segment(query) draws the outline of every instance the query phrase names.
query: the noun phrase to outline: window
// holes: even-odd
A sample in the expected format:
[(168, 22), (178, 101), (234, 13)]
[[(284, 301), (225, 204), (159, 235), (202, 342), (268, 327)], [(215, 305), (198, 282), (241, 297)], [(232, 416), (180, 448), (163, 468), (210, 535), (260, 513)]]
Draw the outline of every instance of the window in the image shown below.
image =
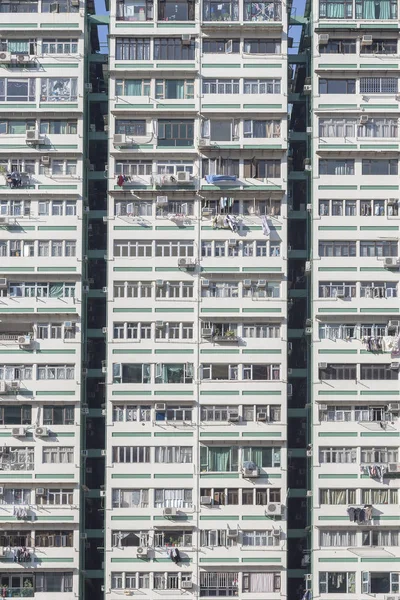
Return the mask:
[(357, 380), (357, 364), (328, 364), (327, 368), (319, 367), (319, 380)]
[(111, 531), (111, 539), (112, 547), (117, 547), (121, 548), (128, 547), (149, 546), (149, 531)]
[(202, 48), (204, 54), (212, 53), (221, 54), (225, 54), (240, 53), (240, 39), (227, 39), (217, 40), (210, 38), (212, 39), (203, 39), (203, 43)]
[(357, 127), (358, 123), (357, 119), (346, 118), (342, 119), (325, 118), (321, 118), (319, 121), (319, 137), (353, 137), (357, 135)]
[(73, 490), (64, 489), (56, 488), (45, 488), (45, 492), (44, 495), (36, 496), (36, 503), (43, 505), (69, 505), (73, 504)]
[[(356, 54), (356, 39), (344, 39), (340, 40), (336, 39), (329, 39), (328, 44), (319, 44), (319, 52), (322, 54)], [(330, 3), (330, 6), (336, 7), (340, 5), (340, 2), (336, 2), (334, 3)], [(364, 47), (363, 45), (361, 50), (362, 52)]]
[[(280, 54), (281, 50), (281, 39), (256, 39), (250, 39), (244, 40), (244, 54)], [(251, 2), (248, 4), (253, 4), (259, 6), (263, 6), (258, 3)], [(272, 6), (271, 2), (268, 6)]]
[(113, 405), (113, 422), (149, 422), (150, 420), (151, 409), (149, 405)]
[(112, 508), (148, 508), (149, 504), (149, 489), (112, 489)]
[(343, 505), (356, 504), (356, 489), (320, 489), (320, 505)]
[(125, 134), (131, 136), (146, 136), (146, 120), (127, 120), (117, 119), (115, 123), (115, 132)]
[(19, 488), (5, 487), (4, 492), (2, 496), (0, 496), (0, 504), (4, 505), (13, 504), (11, 505), (30, 504), (31, 502), (31, 498), (32, 490), (28, 488)]
[(69, 425), (74, 424), (74, 407), (72, 406), (63, 407), (53, 406), (46, 406), (46, 404), (43, 408), (43, 425)]
[(59, 446), (53, 447), (49, 446), (45, 446), (43, 449), (43, 463), (48, 464), (64, 464), (68, 463), (70, 464), (74, 462), (74, 447), (63, 447)]
[(13, 365), (0, 365), (0, 380), (19, 380), (17, 381), (26, 380), (31, 380), (32, 378), (33, 366)]
[(393, 39), (384, 40), (380, 40), (374, 39), (371, 45), (361, 45), (361, 54), (381, 54), (385, 55), (390, 54), (397, 54), (397, 40)]
[(0, 78), (0, 101), (17, 102), (35, 102), (35, 86), (36, 80), (33, 78)]
[(65, 40), (61, 39), (42, 39), (42, 54), (78, 54), (78, 39), (69, 39)]
[(395, 0), (391, 0), (385, 3), (378, 2), (372, 6), (372, 5), (368, 3), (368, 0), (356, 0), (356, 19), (366, 19), (373, 20), (377, 19), (382, 20), (397, 19), (397, 3)]
[(238, 596), (238, 588), (239, 574), (236, 572), (222, 571), (224, 572), (200, 571), (200, 597), (204, 596), (221, 597), (227, 597)]
[(116, 9), (116, 19), (124, 21), (144, 21), (153, 19), (153, 0), (117, 0)]
[(193, 298), (193, 283), (189, 282), (180, 282), (166, 281), (163, 286), (156, 286), (156, 298), (167, 298), (171, 299), (178, 298)]
[(116, 40), (116, 60), (150, 60), (150, 38), (118, 38)]
[(392, 94), (398, 92), (398, 78), (394, 77), (360, 77), (360, 94), (366, 93), (377, 94), (381, 93), (384, 94)]
[(194, 80), (174, 79), (161, 80), (157, 78), (156, 83), (156, 99), (194, 99)]
[(370, 504), (374, 505), (379, 504), (398, 504), (398, 489), (389, 490), (391, 489), (361, 489), (361, 502), (364, 504)]
[(166, 421), (185, 422), (183, 421), (192, 422), (192, 408), (190, 407), (171, 405), (167, 405), (166, 409), (164, 410), (157, 409), (155, 412), (155, 421)]
[(238, 0), (234, 0), (222, 2), (215, 0), (204, 0), (203, 7), (203, 21), (238, 21), (239, 17), (239, 5)]
[(275, 467), (279, 467), (281, 463), (281, 449), (277, 447), (246, 447), (242, 449), (242, 462), (253, 462), (260, 468)]
[(321, 464), (332, 463), (355, 463), (357, 456), (357, 452), (355, 448), (326, 448), (320, 447), (319, 452), (319, 460)]
[(390, 573), (386, 572), (362, 572), (362, 584), (361, 589), (363, 594), (375, 594), (394, 593), (398, 593), (400, 589), (399, 582), (399, 573), (394, 572)]
[(335, 298), (339, 297), (350, 298), (354, 298), (356, 295), (356, 282), (337, 282), (319, 281), (319, 298)]
[(194, 245), (193, 241), (189, 240), (181, 241), (173, 241), (163, 240), (161, 241), (156, 241), (155, 256), (160, 257), (183, 257), (188, 258), (193, 257), (194, 253)]
[[(27, 130), (35, 129), (36, 124), (35, 120), (28, 120), (30, 121), (22, 120), (6, 120), (2, 119), (0, 122), (0, 135), (24, 135)], [(29, 204), (29, 201), (26, 202)]]
[(357, 546), (357, 537), (356, 532), (349, 531), (343, 530), (325, 530), (327, 531), (320, 530), (320, 547), (342, 547)]
[(398, 159), (362, 159), (362, 175), (398, 175)]
[(24, 0), (18, 3), (12, 0), (6, 0), (0, 3), (0, 13), (38, 13), (38, 2), (34, 0)]
[(194, 0), (164, 0), (158, 3), (158, 20), (167, 21), (194, 21), (195, 17), (195, 4)]
[(203, 94), (239, 94), (239, 79), (203, 79), (202, 88)]
[(356, 90), (356, 79), (324, 79), (320, 78), (319, 81), (319, 94), (355, 94)]
[(73, 547), (73, 531), (45, 531), (35, 530), (35, 547)]
[(261, 381), (270, 380), (280, 380), (280, 364), (268, 364), (264, 365), (260, 364), (243, 364), (243, 380)]
[(150, 383), (150, 364), (146, 363), (144, 364), (140, 363), (134, 364), (127, 364), (113, 363), (113, 383)]
[(279, 138), (281, 135), (281, 120), (244, 120), (243, 125), (245, 138)]
[(40, 97), (41, 101), (49, 102), (70, 101), (77, 101), (77, 78), (43, 78), (41, 81), (41, 88)]
[(57, 120), (45, 121), (41, 120), (40, 125), (40, 133), (45, 134), (63, 134), (61, 135), (70, 134), (77, 135), (77, 121), (73, 120), (69, 121), (63, 120)]
[(219, 158), (211, 158), (209, 159), (202, 159), (202, 167), (203, 177), (206, 177), (208, 175), (230, 175), (234, 176), (239, 177), (239, 159)]
[(355, 163), (354, 159), (319, 159), (319, 175), (354, 175), (354, 169)]
[(75, 378), (75, 367), (68, 365), (51, 365), (45, 366), (39, 365), (37, 368), (37, 380), (71, 380)]
[(200, 546), (203, 547), (233, 546), (237, 543), (236, 539), (227, 537), (227, 529), (215, 529), (213, 530), (200, 530)]
[(154, 492), (155, 499), (154, 500), (154, 508), (167, 508), (171, 507), (180, 508), (192, 508), (192, 489), (155, 489)]
[(362, 531), (362, 546), (378, 546), (382, 547), (391, 546), (399, 546), (399, 532), (396, 530), (376, 530), (372, 531)]
[(355, 593), (356, 589), (355, 578), (355, 572), (319, 572), (319, 594), (329, 593), (327, 594)]
[(203, 364), (201, 367), (201, 380), (238, 380), (238, 365), (218, 364)]
[(183, 44), (181, 37), (174, 38), (172, 37), (166, 37), (162, 38), (154, 38), (154, 60), (195, 60), (195, 41), (193, 40), (188, 44)]
[(201, 472), (229, 472), (238, 471), (238, 448), (225, 446), (226, 447), (202, 446), (200, 448), (200, 468)]
[(262, 530), (246, 531), (246, 530), (242, 532), (242, 542), (243, 546), (257, 547), (270, 546), (280, 546), (280, 540), (278, 536), (273, 534), (273, 530)]
[(35, 592), (51, 592), (55, 593), (57, 592), (72, 593), (73, 589), (73, 572), (59, 572), (51, 571), (53, 572), (37, 573), (35, 575)]
[(233, 411), (237, 411), (237, 407), (233, 406), (227, 406), (219, 405), (215, 406), (201, 406), (201, 421), (220, 422), (227, 422), (228, 418), (229, 412)]
[(261, 22), (272, 21), (277, 21), (281, 20), (282, 16), (281, 11), (281, 2), (256, 2), (253, 0), (244, 0), (244, 20), (247, 21)]
[(261, 324), (253, 323), (251, 324), (243, 324), (242, 333), (242, 337), (247, 338), (276, 338), (280, 337), (280, 326), (275, 324), (259, 323)]
[(176, 384), (179, 383), (193, 383), (193, 363), (175, 364), (168, 363), (166, 364), (156, 364), (155, 383), (172, 383)]
[[(149, 96), (150, 94), (151, 80), (147, 79), (116, 79), (115, 86), (115, 92), (116, 96)], [(141, 163), (141, 161), (138, 161), (139, 164), (148, 164), (146, 163)], [(118, 173), (118, 170), (115, 171)], [(151, 175), (151, 169), (150, 172)]]
[(356, 256), (356, 241), (331, 241), (320, 241), (318, 247), (319, 257), (352, 257)]
[(157, 123), (157, 129), (158, 133), (157, 138), (157, 142), (158, 146), (169, 146), (186, 147), (193, 146), (194, 140), (194, 120), (167, 120), (159, 119)]
[(360, 377), (361, 380), (398, 380), (399, 374), (397, 370), (390, 368), (390, 364), (361, 364), (360, 367), (361, 368)]
[(371, 256), (380, 257), (387, 257), (385, 256), (398, 257), (398, 241), (372, 241), (360, 241), (360, 256), (365, 257)]
[(281, 178), (281, 161), (278, 159), (262, 159), (255, 158), (251, 159), (244, 159), (244, 177), (247, 178), (263, 179), (274, 178)]
[(136, 257), (152, 257), (152, 242), (149, 240), (114, 240), (114, 257), (127, 257), (131, 258)]
[(280, 573), (274, 572), (252, 572), (248, 573), (243, 573), (242, 580), (242, 591), (252, 593), (279, 593), (281, 586), (281, 577)]
[(32, 423), (32, 407), (28, 405), (17, 406), (13, 405), (7, 406), (0, 406), (0, 424), (3, 425), (28, 425)]
[(111, 588), (114, 589), (150, 589), (150, 573), (140, 573), (133, 573), (111, 572)]
[(192, 463), (192, 447), (180, 446), (159, 446), (155, 448), (155, 463), (163, 463), (168, 464), (172, 463), (176, 464), (183, 463)]
[(243, 90), (244, 94), (281, 94), (281, 79), (244, 79), (244, 88)]

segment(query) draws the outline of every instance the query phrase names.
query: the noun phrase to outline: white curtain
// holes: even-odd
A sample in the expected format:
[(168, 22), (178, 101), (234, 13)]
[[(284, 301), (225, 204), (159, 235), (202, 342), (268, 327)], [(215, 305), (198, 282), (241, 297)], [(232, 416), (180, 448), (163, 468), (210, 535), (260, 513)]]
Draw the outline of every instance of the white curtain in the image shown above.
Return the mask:
[(274, 573), (250, 573), (250, 580), (249, 593), (255, 593), (274, 592)]

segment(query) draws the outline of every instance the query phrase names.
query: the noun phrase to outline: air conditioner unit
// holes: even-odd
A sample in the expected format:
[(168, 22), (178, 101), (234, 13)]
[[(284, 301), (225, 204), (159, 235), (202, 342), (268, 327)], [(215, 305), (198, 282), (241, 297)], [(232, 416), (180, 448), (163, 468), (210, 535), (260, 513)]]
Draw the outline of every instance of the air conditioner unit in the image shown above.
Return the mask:
[(181, 583), (181, 588), (184, 589), (192, 589), (193, 585), (193, 582), (189, 580), (183, 580)]
[(67, 329), (73, 329), (73, 322), (71, 321), (65, 321), (64, 324), (64, 328)]
[(305, 272), (307, 273), (311, 272), (311, 261), (306, 261), (305, 264)]
[(400, 403), (396, 403), (398, 402), (394, 403), (389, 403), (387, 409), (388, 407), (388, 411), (396, 412), (400, 411)]
[(2, 486), (0, 486), (0, 495), (1, 497), (4, 493), (4, 487)]
[(390, 369), (395, 370), (399, 370), (400, 366), (400, 363), (398, 362), (392, 362), (390, 365)]
[(364, 114), (359, 117), (359, 124), (364, 124), (368, 123), (369, 118), (368, 115), (367, 115)]
[(178, 183), (185, 183), (190, 182), (191, 178), (191, 176), (189, 172), (183, 171), (184, 172), (179, 172), (176, 174), (176, 178)]
[(245, 279), (243, 282), (243, 287), (246, 288), (250, 288), (252, 285), (252, 281), (249, 279)]
[(0, 278), (0, 288), (6, 288), (8, 284), (6, 278)]
[(8, 389), (11, 391), (18, 391), (20, 388), (20, 382), (16, 380), (12, 381), (8, 384)]
[(26, 336), (19, 336), (18, 339), (18, 345), (23, 347), (27, 347), (31, 345), (31, 337), (28, 335), (24, 335)]
[(50, 156), (46, 155), (42, 156), (41, 156), (40, 160), (43, 165), (49, 165), (50, 163)]
[(305, 580), (309, 582), (312, 581), (312, 574), (306, 574), (305, 576)]
[(82, 292), (85, 294), (89, 293), (90, 289), (91, 288), (87, 285), (83, 285), (82, 288)]
[(323, 370), (327, 369), (328, 365), (326, 362), (320, 362), (322, 363), (318, 363), (318, 367), (319, 369), (323, 369)]
[(326, 404), (319, 404), (319, 410), (324, 411), (328, 410), (328, 405)]
[(23, 427), (13, 427), (11, 432), (12, 434), (12, 436), (19, 437), (25, 437), (27, 433), (26, 429)]
[(84, 87), (86, 91), (91, 92), (93, 88), (92, 83), (85, 83)]
[(305, 334), (308, 335), (312, 335), (312, 327), (306, 327), (305, 330)]
[(228, 538), (233, 539), (237, 538), (239, 534), (238, 529), (228, 529), (226, 533), (227, 537)]
[(37, 143), (39, 143), (40, 139), (40, 135), (38, 130), (30, 130), (26, 131), (26, 142)]
[(9, 52), (0, 52), (0, 63), (4, 63), (3, 64), (12, 62), (11, 61), (11, 53)]
[(164, 326), (164, 321), (155, 321), (155, 325), (156, 329), (162, 329)]
[(204, 505), (211, 505), (212, 503), (212, 497), (210, 496), (201, 496), (200, 499), (200, 503)]
[(228, 422), (238, 422), (240, 419), (239, 412), (237, 411), (229, 411), (228, 414)]
[(58, 13), (59, 11), (59, 4), (57, 3), (54, 3), (50, 4), (50, 12), (53, 13)]
[[(400, 321), (398, 320), (390, 320), (388, 323), (388, 327), (400, 327)], [(2, 287), (1, 285), (0, 283), (0, 287)]]
[(24, 55), (20, 54), (16, 56), (16, 61), (21, 64), (28, 63), (31, 61), (31, 57), (28, 55)]
[(306, 456), (308, 457), (312, 457), (313, 455), (313, 454), (312, 450), (307, 450), (306, 452)]
[(306, 206), (306, 210), (309, 212), (313, 211), (312, 210), (312, 203), (308, 203)]
[(281, 530), (279, 529), (273, 529), (272, 532), (273, 537), (280, 538), (281, 536)]
[(303, 93), (307, 95), (311, 93), (312, 87), (311, 85), (304, 85), (303, 88)]
[(157, 196), (156, 199), (156, 204), (160, 206), (169, 204), (168, 203), (168, 196)]
[(246, 478), (258, 478), (259, 476), (259, 470), (258, 468), (254, 469), (243, 468), (242, 472), (242, 476)]
[(172, 517), (177, 515), (177, 509), (173, 507), (168, 507), (163, 509), (163, 515), (168, 517)]
[(37, 487), (35, 491), (36, 495), (37, 496), (44, 496), (45, 494), (45, 488), (41, 487), (38, 488)]
[(201, 282), (201, 287), (209, 287), (210, 283), (211, 282), (207, 279), (202, 279)]
[(345, 296), (345, 295), (344, 291), (338, 291), (336, 294), (336, 298), (344, 298)]
[(212, 337), (212, 329), (210, 328), (203, 328), (202, 327), (201, 332), (202, 337), (207, 338)]
[(387, 268), (396, 268), (398, 265), (398, 259), (393, 257), (386, 257), (384, 260), (384, 267)]
[(396, 463), (389, 463), (388, 466), (388, 472), (391, 473), (400, 473), (400, 464)]
[(364, 46), (372, 45), (373, 41), (373, 39), (372, 35), (363, 35), (361, 41), (361, 45)]
[(147, 558), (148, 554), (148, 548), (141, 546), (140, 545), (137, 549), (137, 555), (142, 558)]
[(102, 292), (106, 294), (107, 292), (108, 294), (108, 289), (105, 285), (103, 288), (102, 286)]
[(50, 431), (49, 428), (45, 427), (36, 427), (35, 430), (35, 435), (38, 436), (43, 437), (47, 437), (50, 435)]
[(162, 280), (156, 280), (155, 283), (156, 287), (159, 287), (160, 288), (164, 286), (164, 281)]
[(257, 416), (257, 421), (267, 422), (266, 421), (268, 420), (268, 416), (266, 412), (259, 412)]
[(186, 268), (187, 266), (187, 260), (184, 258), (180, 258), (178, 261), (178, 266), (181, 268)]
[(113, 142), (115, 146), (119, 146), (127, 144), (126, 143), (126, 135), (124, 134), (114, 134), (113, 138)]
[(5, 225), (7, 226), (9, 224), (10, 220), (8, 216), (0, 216), (0, 227), (1, 225)]
[(79, 7), (80, 3), (79, 0), (71, 0), (71, 5), (75, 7)]
[(164, 403), (156, 403), (155, 406), (155, 410), (158, 411), (165, 411), (166, 409), (166, 404)]
[(267, 283), (267, 281), (265, 280), (258, 280), (257, 282), (257, 286), (258, 288), (262, 288), (266, 287)]
[(318, 38), (319, 44), (327, 44), (329, 41), (329, 34), (320, 34)]
[(185, 45), (190, 45), (191, 41), (191, 35), (189, 34), (182, 34), (181, 40), (182, 38), (182, 44)]
[(266, 506), (266, 511), (265, 511), (267, 515), (281, 515), (282, 507), (281, 503), (271, 503)]
[(228, 242), (228, 246), (233, 247), (235, 247), (237, 245), (237, 241), (239, 240), (233, 239), (229, 239)]
[(0, 381), (0, 393), (5, 393), (7, 388), (6, 383), (5, 381)]
[(89, 408), (82, 408), (81, 411), (82, 415), (86, 416), (89, 415)]

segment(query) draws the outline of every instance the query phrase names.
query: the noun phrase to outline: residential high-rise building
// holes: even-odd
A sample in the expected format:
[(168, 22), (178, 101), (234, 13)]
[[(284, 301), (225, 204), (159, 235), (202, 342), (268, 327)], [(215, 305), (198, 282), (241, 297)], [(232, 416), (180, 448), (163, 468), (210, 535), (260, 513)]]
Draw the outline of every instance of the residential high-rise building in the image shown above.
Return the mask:
[(316, 1), (301, 8), (273, 1), (119, 0), (106, 7), (110, 15), (96, 15), (93, 3), (80, 0), (0, 0), (0, 264), (0, 484), (0, 593), (2, 597), (70, 600), (138, 595), (149, 600), (165, 596), (191, 599), (235, 596), (248, 600), (335, 598), (342, 593), (358, 599), (396, 600), (400, 598), (398, 562), (400, 367), (398, 124), (398, 14), (395, 0)]

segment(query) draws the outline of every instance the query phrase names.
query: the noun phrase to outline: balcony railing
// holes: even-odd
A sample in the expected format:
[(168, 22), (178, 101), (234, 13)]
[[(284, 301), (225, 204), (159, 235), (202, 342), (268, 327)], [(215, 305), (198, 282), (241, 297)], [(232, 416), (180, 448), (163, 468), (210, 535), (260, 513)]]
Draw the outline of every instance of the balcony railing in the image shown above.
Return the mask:
[(35, 594), (33, 587), (24, 587), (1, 587), (2, 598), (33, 598)]

